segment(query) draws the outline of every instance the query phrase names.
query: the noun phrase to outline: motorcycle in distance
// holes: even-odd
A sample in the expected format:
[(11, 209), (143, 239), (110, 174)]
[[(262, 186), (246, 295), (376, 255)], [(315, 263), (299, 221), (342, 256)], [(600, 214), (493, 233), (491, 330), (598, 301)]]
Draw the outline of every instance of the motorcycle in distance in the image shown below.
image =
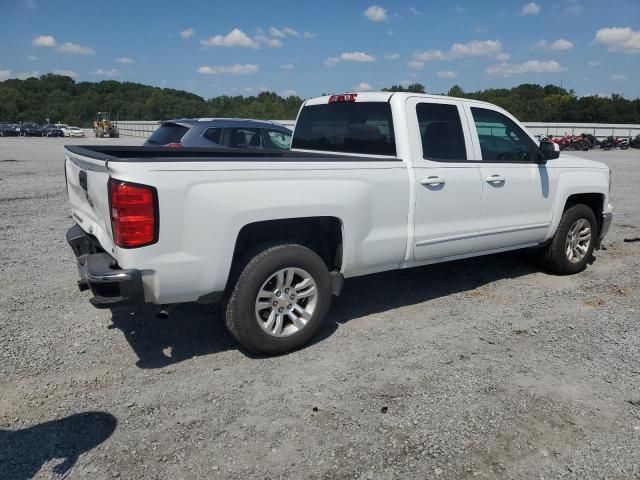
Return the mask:
[(629, 141), (627, 138), (623, 138), (610, 136), (601, 142), (601, 149), (609, 150), (619, 148), (622, 150), (627, 150), (629, 147)]

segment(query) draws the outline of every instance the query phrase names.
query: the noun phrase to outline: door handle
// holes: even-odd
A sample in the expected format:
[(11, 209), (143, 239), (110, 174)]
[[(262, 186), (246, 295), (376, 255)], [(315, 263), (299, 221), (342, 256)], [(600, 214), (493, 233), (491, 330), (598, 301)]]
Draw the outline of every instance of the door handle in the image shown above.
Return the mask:
[(486, 177), (486, 181), (490, 183), (505, 183), (505, 181), (506, 181), (504, 176), (496, 174)]
[(429, 177), (421, 179), (420, 183), (423, 185), (434, 186), (440, 185), (444, 185), (446, 180), (442, 177), (438, 176), (429, 176)]

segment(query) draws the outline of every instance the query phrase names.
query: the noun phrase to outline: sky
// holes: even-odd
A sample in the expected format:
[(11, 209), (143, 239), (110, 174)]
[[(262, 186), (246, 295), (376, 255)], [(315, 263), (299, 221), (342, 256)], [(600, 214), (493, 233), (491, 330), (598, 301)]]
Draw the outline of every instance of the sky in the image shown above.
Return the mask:
[(76, 0), (0, 0), (0, 80), (33, 76), (51, 72), (70, 75), (77, 81), (121, 80), (186, 90), (208, 98), (220, 95), (254, 95), (264, 90), (307, 98), (327, 93), (376, 90), (395, 84), (422, 83), (430, 93), (444, 93), (455, 83), (467, 91), (515, 86), (522, 83), (557, 84), (583, 95), (620, 93), (629, 98), (640, 98), (640, 0), (457, 0), (362, 1), (358, 0), (223, 0), (139, 0), (96, 2)]

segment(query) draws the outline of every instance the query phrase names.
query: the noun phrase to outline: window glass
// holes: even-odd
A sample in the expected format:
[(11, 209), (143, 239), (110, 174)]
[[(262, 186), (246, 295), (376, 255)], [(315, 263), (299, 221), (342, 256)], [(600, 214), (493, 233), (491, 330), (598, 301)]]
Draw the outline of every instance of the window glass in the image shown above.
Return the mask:
[(223, 140), (222, 142), (224, 146), (231, 148), (251, 148), (260, 149), (264, 148), (260, 131), (260, 129), (254, 128), (226, 128)]
[(500, 161), (513, 162), (532, 161), (533, 142), (523, 130), (510, 119), (501, 113), (491, 110), (473, 107), (471, 109), (479, 138), (482, 156), (484, 161)]
[(189, 128), (181, 125), (170, 123), (164, 123), (152, 133), (147, 142), (154, 145), (166, 145), (170, 143), (180, 143), (182, 138), (189, 130)]
[(454, 161), (467, 159), (464, 136), (457, 105), (429, 103), (419, 103), (416, 108), (422, 143), (423, 155), (426, 159)]
[(208, 140), (216, 144), (220, 145), (221, 143), (221, 138), (222, 128), (209, 128), (203, 133), (203, 137)]
[(292, 144), (292, 148), (324, 151), (395, 156), (396, 151), (391, 110), (389, 103), (385, 102), (346, 102), (328, 104), (305, 106), (300, 113), (296, 126), (296, 130)]
[(267, 130), (267, 134), (269, 139), (271, 143), (272, 148), (286, 149), (290, 149), (291, 139), (291, 134), (282, 131), (276, 130)]

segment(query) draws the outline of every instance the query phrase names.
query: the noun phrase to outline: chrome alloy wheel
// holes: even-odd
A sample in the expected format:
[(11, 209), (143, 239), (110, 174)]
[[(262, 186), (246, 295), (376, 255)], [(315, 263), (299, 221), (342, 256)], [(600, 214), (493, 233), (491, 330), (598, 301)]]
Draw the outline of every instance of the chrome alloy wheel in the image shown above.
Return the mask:
[(565, 244), (565, 252), (568, 260), (572, 263), (578, 263), (583, 260), (590, 246), (592, 233), (590, 224), (586, 219), (580, 218), (574, 222), (568, 232)]
[(276, 272), (267, 279), (259, 290), (255, 304), (255, 316), (262, 329), (269, 334), (275, 337), (286, 337), (302, 330), (311, 318), (315, 310), (318, 298), (317, 290), (315, 282), (310, 274), (301, 268), (284, 268)]

